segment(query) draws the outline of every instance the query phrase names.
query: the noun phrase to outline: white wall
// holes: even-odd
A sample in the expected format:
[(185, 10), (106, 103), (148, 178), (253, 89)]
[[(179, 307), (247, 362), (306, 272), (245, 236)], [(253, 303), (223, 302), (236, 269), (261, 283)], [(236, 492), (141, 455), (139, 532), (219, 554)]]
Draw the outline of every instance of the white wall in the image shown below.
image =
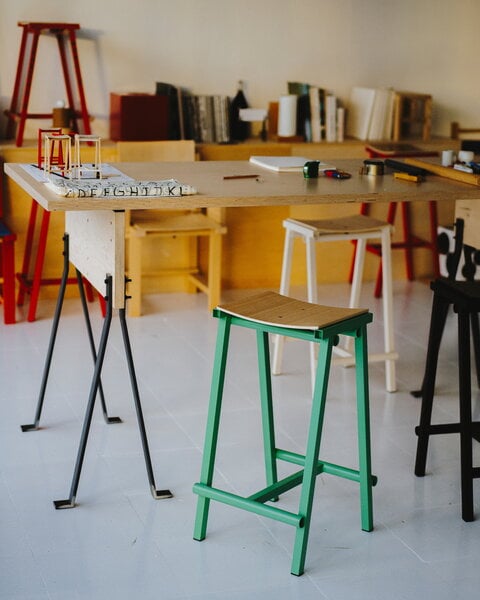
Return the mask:
[[(264, 107), (285, 92), (287, 80), (305, 81), (325, 87), (346, 101), (352, 85), (381, 86), (432, 94), (434, 99), (433, 129), (436, 135), (448, 135), (450, 120), (457, 120), (463, 125), (480, 126), (478, 107), (480, 87), (475, 60), (478, 56), (478, 30), (480, 23), (480, 0), (298, 0), (0, 0), (0, 105), (8, 107), (13, 89), (21, 32), (18, 21), (77, 22), (81, 25), (79, 51), (89, 111), (95, 118), (93, 129), (100, 135), (108, 136), (109, 91), (154, 91), (156, 80), (189, 87), (194, 93), (234, 94), (237, 80), (244, 79), (250, 105)], [(31, 111), (48, 112), (57, 100), (65, 97), (54, 38), (41, 37), (30, 106)], [(32, 131), (40, 124), (30, 121)]]

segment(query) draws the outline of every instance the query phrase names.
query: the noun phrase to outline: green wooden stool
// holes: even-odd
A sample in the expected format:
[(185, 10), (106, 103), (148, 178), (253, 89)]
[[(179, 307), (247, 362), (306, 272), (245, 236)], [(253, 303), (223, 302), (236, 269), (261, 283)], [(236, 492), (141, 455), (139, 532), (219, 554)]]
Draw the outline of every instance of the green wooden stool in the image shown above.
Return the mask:
[[(194, 484), (193, 491), (199, 495), (193, 539), (200, 541), (206, 537), (206, 533), (210, 500), (214, 500), (292, 525), (296, 530), (291, 573), (300, 576), (304, 569), (316, 477), (319, 473), (327, 473), (358, 482), (360, 487), (361, 524), (363, 531), (373, 530), (372, 488), (377, 478), (371, 474), (367, 349), (366, 325), (372, 321), (372, 315), (365, 309), (327, 307), (295, 300), (270, 291), (214, 309), (214, 316), (220, 319), (218, 332), (200, 483)], [(260, 381), (260, 391), (267, 487), (247, 497), (227, 492), (212, 486), (229, 340), (231, 324), (256, 330)], [(306, 451), (305, 456), (275, 447), (275, 441), (268, 337), (269, 333), (301, 339), (319, 344), (319, 356)], [(340, 334), (355, 337), (357, 415), (358, 423), (359, 466), (357, 470), (319, 460), (319, 453), (332, 350)], [(298, 485), (302, 486), (298, 513), (290, 512), (266, 503), (278, 500), (279, 496)], [(277, 475), (277, 459), (298, 465), (302, 469), (279, 481)]]

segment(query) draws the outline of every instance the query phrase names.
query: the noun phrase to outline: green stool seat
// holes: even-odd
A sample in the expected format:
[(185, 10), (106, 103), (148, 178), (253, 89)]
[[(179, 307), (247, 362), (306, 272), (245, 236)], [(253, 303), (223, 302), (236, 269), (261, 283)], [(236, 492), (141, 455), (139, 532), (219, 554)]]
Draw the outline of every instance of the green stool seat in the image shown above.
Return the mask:
[[(210, 501), (214, 500), (292, 525), (296, 530), (291, 571), (293, 575), (302, 575), (304, 568), (316, 477), (319, 473), (327, 473), (358, 482), (360, 487), (361, 528), (366, 531), (373, 530), (372, 487), (377, 482), (371, 471), (368, 381), (368, 365), (366, 325), (372, 321), (372, 315), (365, 309), (328, 307), (300, 301), (272, 292), (264, 292), (240, 301), (216, 308), (213, 313), (219, 322), (200, 482), (194, 485), (193, 490), (198, 496), (194, 538), (199, 541), (205, 539)], [(230, 331), (232, 324), (256, 330), (266, 477), (266, 487), (247, 497), (212, 487)], [(305, 456), (278, 448), (275, 441), (269, 350), (269, 333), (301, 339), (319, 344), (319, 355)], [(358, 470), (319, 460), (319, 454), (332, 351), (340, 335), (348, 335), (354, 338), (356, 369), (356, 388), (359, 456)], [(301, 490), (298, 513), (294, 513), (272, 505), (284, 492), (301, 485)], [(277, 476), (277, 462), (280, 460), (300, 466), (300, 470), (280, 480)]]

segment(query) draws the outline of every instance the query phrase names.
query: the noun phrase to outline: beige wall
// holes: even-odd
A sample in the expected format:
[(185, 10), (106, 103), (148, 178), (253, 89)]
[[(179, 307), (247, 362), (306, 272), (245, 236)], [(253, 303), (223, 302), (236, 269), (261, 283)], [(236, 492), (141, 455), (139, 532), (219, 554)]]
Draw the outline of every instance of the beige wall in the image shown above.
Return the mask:
[[(103, 136), (108, 136), (109, 91), (154, 91), (156, 81), (161, 80), (188, 87), (195, 93), (234, 94), (237, 79), (245, 79), (248, 99), (254, 107), (263, 107), (286, 91), (286, 80), (301, 80), (320, 85), (347, 99), (352, 85), (381, 86), (432, 94), (434, 98), (433, 130), (436, 135), (448, 135), (450, 120), (458, 120), (464, 125), (480, 125), (478, 106), (480, 87), (475, 65), (478, 49), (478, 26), (480, 22), (480, 0), (280, 0), (18, 0), (0, 0), (0, 103), (5, 109), (12, 93), (20, 40), (19, 20), (77, 22), (81, 24), (80, 55), (89, 110), (95, 118), (93, 130)], [(41, 39), (38, 66), (32, 92), (31, 110), (47, 112), (64, 93), (54, 39)], [(32, 132), (40, 123), (31, 121)]]

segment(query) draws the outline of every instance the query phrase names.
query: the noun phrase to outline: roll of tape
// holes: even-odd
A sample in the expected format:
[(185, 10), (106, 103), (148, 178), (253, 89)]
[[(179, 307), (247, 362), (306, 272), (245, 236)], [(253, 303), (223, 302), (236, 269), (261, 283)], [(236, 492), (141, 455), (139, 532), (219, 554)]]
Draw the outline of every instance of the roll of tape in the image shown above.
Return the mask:
[(365, 160), (363, 164), (364, 164), (362, 171), (363, 174), (367, 175), (380, 176), (384, 174), (384, 165), (383, 161), (375, 160)]

